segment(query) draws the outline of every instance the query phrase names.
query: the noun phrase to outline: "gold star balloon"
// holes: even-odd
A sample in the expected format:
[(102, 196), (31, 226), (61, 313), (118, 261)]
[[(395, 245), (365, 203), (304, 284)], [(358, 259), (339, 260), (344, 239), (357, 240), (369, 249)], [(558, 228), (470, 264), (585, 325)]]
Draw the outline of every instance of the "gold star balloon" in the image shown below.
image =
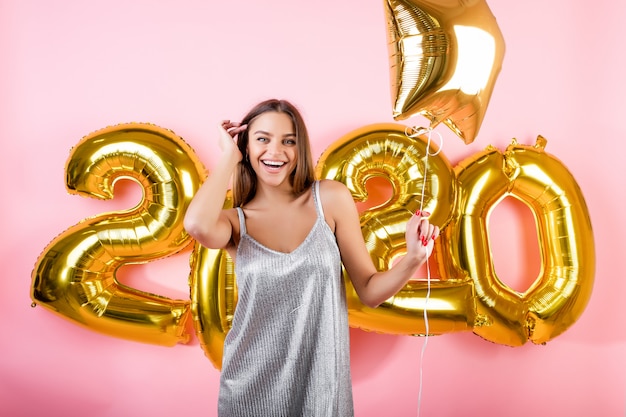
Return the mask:
[(391, 87), (394, 120), (402, 120), (420, 114), (428, 118), (432, 127), (443, 122), (468, 145), (474, 140), (480, 128), (497, 77), (500, 71), (505, 49), (504, 40), (493, 14), (484, 0), (385, 0), (388, 29)]

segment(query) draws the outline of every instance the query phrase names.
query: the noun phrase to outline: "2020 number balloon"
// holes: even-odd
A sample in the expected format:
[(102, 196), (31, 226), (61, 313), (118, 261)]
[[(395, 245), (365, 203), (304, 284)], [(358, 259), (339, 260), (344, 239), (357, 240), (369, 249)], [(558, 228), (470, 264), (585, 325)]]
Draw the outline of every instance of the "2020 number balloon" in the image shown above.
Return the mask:
[[(452, 167), (443, 155), (429, 156), (425, 137), (407, 138), (403, 124), (369, 125), (346, 135), (327, 148), (317, 163), (317, 176), (345, 182), (357, 201), (367, 199), (365, 184), (371, 177), (387, 177), (393, 193), (387, 202), (362, 212), (361, 224), (370, 254), (377, 268), (384, 269), (405, 250), (404, 230), (407, 219), (421, 204), (444, 229), (435, 246), (435, 259), (440, 279), (431, 282), (431, 294), (426, 305), (426, 282), (413, 279), (395, 296), (376, 309), (364, 307), (350, 286), (347, 291), (350, 325), (364, 329), (397, 334), (424, 334), (424, 311), (426, 307), (432, 335), (469, 330), (494, 343), (516, 346), (526, 342), (545, 343), (565, 331), (582, 313), (591, 294), (595, 260), (593, 235), (586, 205), (576, 181), (561, 162), (544, 151), (546, 140), (539, 137), (534, 147), (512, 143), (503, 153), (491, 147)], [(173, 300), (122, 286), (115, 280), (115, 271), (124, 263), (148, 262), (178, 252), (192, 241), (182, 228), (182, 216), (205, 174), (192, 149), (170, 131), (150, 125), (133, 124), (107, 128), (85, 137), (71, 153), (67, 166), (67, 188), (82, 195), (111, 198), (115, 180), (128, 177), (142, 184), (145, 197), (135, 209), (85, 219), (53, 240), (40, 257), (33, 272), (32, 295), (33, 300), (82, 325), (114, 336), (166, 345), (188, 341), (184, 323), (191, 315), (201, 346), (216, 367), (220, 367), (223, 339), (229, 330), (238, 297), (232, 259), (222, 250), (209, 250), (196, 243), (190, 261), (190, 300)], [(542, 259), (541, 274), (524, 294), (515, 292), (499, 280), (494, 270), (487, 231), (489, 213), (507, 195), (524, 201), (535, 215)], [(233, 203), (227, 198), (225, 208)]]

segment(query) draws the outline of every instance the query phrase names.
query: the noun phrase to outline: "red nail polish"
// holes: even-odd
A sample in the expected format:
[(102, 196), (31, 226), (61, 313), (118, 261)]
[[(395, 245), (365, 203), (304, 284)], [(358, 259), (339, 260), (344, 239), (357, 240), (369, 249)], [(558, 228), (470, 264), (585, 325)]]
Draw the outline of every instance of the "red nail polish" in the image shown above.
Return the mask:
[(415, 213), (415, 215), (420, 216), (421, 216), (421, 210), (417, 210)]

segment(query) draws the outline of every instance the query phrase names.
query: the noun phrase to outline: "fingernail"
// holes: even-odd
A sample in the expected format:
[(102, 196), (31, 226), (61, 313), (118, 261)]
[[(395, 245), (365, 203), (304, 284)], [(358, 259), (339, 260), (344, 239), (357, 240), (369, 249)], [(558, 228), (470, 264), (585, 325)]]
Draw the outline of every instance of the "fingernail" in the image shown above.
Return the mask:
[(415, 213), (416, 214), (414, 215), (421, 216), (421, 212), (422, 214), (421, 210), (417, 210)]
[(422, 212), (422, 216), (425, 217), (431, 216), (429, 215), (432, 213), (427, 212)]

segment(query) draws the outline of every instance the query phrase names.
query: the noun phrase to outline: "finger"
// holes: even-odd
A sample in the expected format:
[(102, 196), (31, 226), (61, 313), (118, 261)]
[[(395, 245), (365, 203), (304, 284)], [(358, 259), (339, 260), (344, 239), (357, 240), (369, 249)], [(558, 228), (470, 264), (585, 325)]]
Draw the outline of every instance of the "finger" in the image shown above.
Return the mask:
[(241, 126), (241, 123), (239, 122), (235, 122), (228, 120), (230, 119), (224, 119), (226, 120), (222, 120), (220, 124), (225, 130), (229, 130), (233, 128)]
[(429, 224), (427, 229), (425, 228), (423, 229), (425, 232), (423, 237), (420, 237), (421, 241), (424, 246), (427, 246), (430, 242), (435, 240), (439, 237), (440, 231), (439, 227), (435, 225)]
[(409, 220), (407, 223), (405, 232), (407, 236), (412, 238), (413, 236), (418, 237), (419, 230), (420, 220), (421, 219), (417, 211)]
[(431, 223), (426, 219), (421, 219), (419, 229), (419, 235), (418, 237), (424, 245), (427, 245), (429, 241), (434, 240), (438, 238), (440, 233), (440, 229), (438, 226)]
[(430, 213), (426, 211), (418, 210), (415, 213), (416, 216), (421, 217), (426, 217), (430, 216)]
[(430, 223), (428, 219), (429, 218), (423, 217), (419, 219), (418, 232), (420, 238), (429, 236)]
[(413, 226), (413, 230), (410, 231), (413, 233), (419, 234), (419, 230), (421, 223), (422, 220), (430, 215), (430, 213), (423, 211), (419, 210), (414, 213), (414, 215), (410, 220), (409, 225), (406, 227)]
[(246, 130), (247, 126), (248, 125), (239, 125), (238, 123), (238, 126), (234, 126), (229, 128), (227, 131), (233, 138), (242, 132)]
[(424, 246), (426, 246), (431, 239), (432, 234), (431, 227), (429, 222), (426, 218), (422, 218), (418, 229), (418, 237)]

